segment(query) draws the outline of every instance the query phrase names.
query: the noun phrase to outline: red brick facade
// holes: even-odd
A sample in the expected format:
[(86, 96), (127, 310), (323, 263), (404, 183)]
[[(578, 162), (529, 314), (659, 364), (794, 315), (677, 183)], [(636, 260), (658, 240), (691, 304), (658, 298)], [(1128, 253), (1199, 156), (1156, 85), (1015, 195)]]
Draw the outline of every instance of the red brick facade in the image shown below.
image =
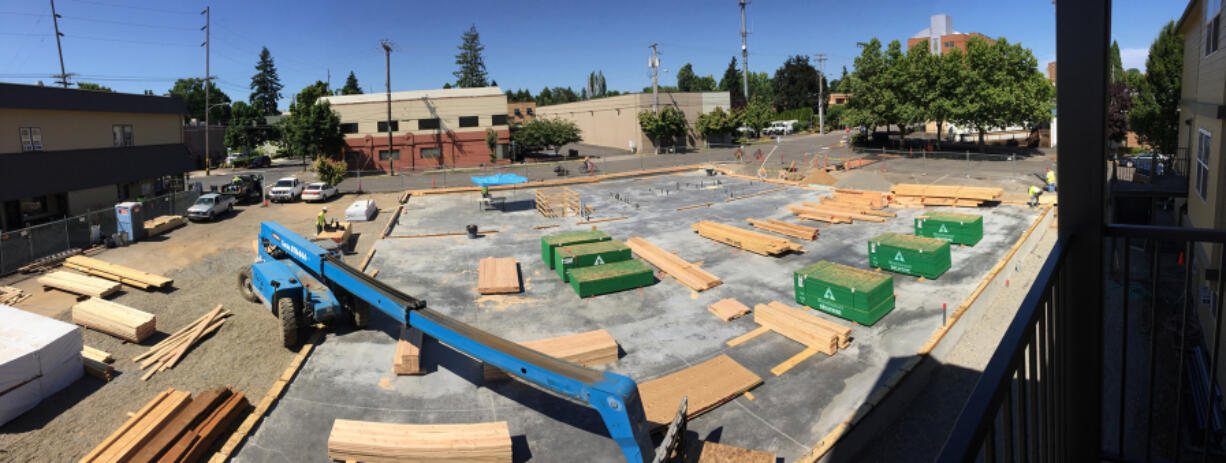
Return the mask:
[[(953, 48), (959, 48), (964, 54), (966, 51), (966, 44), (971, 37), (978, 37), (990, 41), (993, 39), (983, 34), (975, 32), (967, 34), (957, 34), (945, 35), (941, 37), (939, 42), (941, 54)], [(927, 46), (929, 38), (924, 37), (912, 38), (907, 40), (907, 48), (909, 49), (917, 44), (921, 44)]]
[[(485, 131), (467, 131), (463, 132), (445, 131), (441, 133), (415, 135), (410, 133), (393, 136), (393, 149), (400, 151), (398, 160), (395, 160), (395, 171), (427, 170), (445, 167), (472, 167), (491, 163), (489, 149), (485, 139)], [(378, 154), (379, 150), (387, 150), (389, 139), (385, 136), (366, 135), (362, 137), (345, 138), (346, 145), (343, 160), (348, 163), (350, 170), (371, 170), (390, 171), (392, 160), (379, 160)], [(422, 158), (422, 150), (428, 148), (440, 148), (441, 154), (438, 158)], [(508, 130), (497, 131), (499, 145), (510, 143)]]

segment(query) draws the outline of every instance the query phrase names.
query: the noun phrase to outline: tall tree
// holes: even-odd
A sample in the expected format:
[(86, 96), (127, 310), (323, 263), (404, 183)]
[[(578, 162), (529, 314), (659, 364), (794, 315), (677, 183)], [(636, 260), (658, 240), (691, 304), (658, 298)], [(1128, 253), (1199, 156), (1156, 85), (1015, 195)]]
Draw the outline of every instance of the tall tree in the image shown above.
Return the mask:
[(460, 68), (452, 73), (456, 79), (455, 88), (487, 87), (487, 73), (482, 54), (484, 47), (480, 42), (478, 33), (474, 23), (462, 36), (462, 43), (457, 47), (460, 51), (455, 57), (455, 64)]
[(1125, 75), (1119, 48), (1118, 43), (1113, 39), (1110, 49), (1110, 62), (1109, 77), (1111, 82), (1119, 82), (1123, 80)]
[(1130, 124), (1137, 133), (1141, 142), (1154, 146), (1160, 153), (1174, 155), (1178, 149), (1179, 114), (1178, 108), (1181, 95), (1184, 40), (1175, 28), (1174, 22), (1170, 21), (1164, 26), (1150, 47), (1146, 63), (1145, 84), (1138, 91), (1136, 106), (1130, 115)]
[(99, 84), (86, 82), (77, 82), (77, 89), (96, 91), (109, 92), (114, 92), (114, 90), (108, 87)]
[(676, 138), (685, 135), (688, 130), (688, 126), (684, 114), (673, 106), (664, 106), (657, 112), (643, 111), (638, 114), (638, 118), (641, 128), (653, 141), (657, 149), (670, 143), (675, 143)]
[(712, 75), (695, 78), (691, 91), (700, 92), (711, 92), (717, 90), (717, 83)]
[(746, 104), (742, 90), (742, 73), (737, 66), (737, 58), (734, 56), (731, 60), (722, 77), (719, 82), (718, 90), (723, 91), (728, 91), (730, 94), (730, 101), (732, 108), (743, 108)]
[(1002, 38), (992, 42), (979, 38), (973, 37), (967, 42), (966, 67), (970, 70), (963, 80), (964, 105), (957, 118), (958, 122), (972, 127), (979, 132), (979, 143), (984, 143), (986, 131), (991, 128), (1042, 123), (1050, 120), (1054, 93), (1051, 83), (1037, 68), (1037, 62), (1030, 51), (1019, 44), (1011, 44)]
[(907, 51), (902, 69), (898, 77), (902, 80), (898, 83), (906, 111), (901, 115), (904, 124), (923, 124), (930, 120), (936, 120), (934, 107), (939, 97), (940, 87), (939, 82), (942, 70), (942, 61), (940, 56), (931, 54), (928, 47), (912, 47)]
[(846, 66), (842, 66), (842, 72), (839, 78), (830, 82), (830, 91), (833, 93), (845, 93), (849, 92), (850, 82), (848, 71)]
[(283, 129), (291, 151), (300, 153), (304, 159), (337, 154), (345, 143), (341, 130), (339, 115), (330, 108), (330, 104), (325, 100), (321, 102), (320, 97), (330, 94), (327, 84), (321, 81), (317, 82), (304, 88), (294, 99), (289, 108), (290, 115), (282, 119)]
[(737, 112), (736, 117), (742, 125), (751, 129), (755, 132), (759, 132), (777, 115), (769, 102), (765, 98), (754, 95), (746, 106), (741, 110)]
[(687, 63), (678, 70), (676, 77), (678, 90), (682, 92), (691, 92), (695, 79), (697, 78), (695, 74), (691, 63)]
[(345, 85), (340, 90), (340, 95), (345, 95), (362, 94), (363, 92), (359, 86), (358, 81), (353, 71), (351, 71), (346, 79)]
[(263, 47), (260, 53), (256, 68), (257, 72), (251, 79), (250, 88), (252, 92), (249, 97), (250, 104), (258, 108), (264, 115), (278, 115), (281, 113), (277, 108), (278, 101), (281, 97), (282, 86), (272, 57), (268, 49)]
[(876, 127), (887, 123), (885, 117), (891, 110), (890, 106), (895, 103), (893, 95), (889, 88), (884, 54), (882, 52), (880, 39), (874, 38), (862, 49), (860, 56), (854, 59), (854, 72), (848, 77), (851, 95), (844, 118), (850, 125), (867, 127), (871, 131), (875, 131)]
[[(202, 78), (184, 78), (176, 80), (173, 88), (169, 90), (169, 94), (182, 97), (186, 105), (188, 121), (193, 118), (202, 123), (206, 120), (205, 115), (205, 92)], [(209, 110), (209, 121), (215, 124), (230, 119), (230, 98), (213, 84), (209, 81), (209, 105), (216, 105)]]
[(751, 99), (756, 96), (760, 96), (767, 104), (771, 104), (774, 99), (774, 87), (773, 80), (767, 72), (751, 72), (749, 74), (749, 93)]
[(606, 96), (608, 92), (607, 87), (607, 83), (605, 77), (603, 74), (602, 70), (597, 70), (597, 85), (595, 89), (597, 91), (597, 95), (601, 97)]
[(701, 133), (709, 140), (723, 136), (735, 130), (739, 123), (735, 115), (725, 112), (721, 107), (717, 106), (710, 112), (701, 114), (696, 118), (695, 125), (695, 129)]
[(585, 90), (587, 98), (599, 98), (605, 96), (607, 89), (604, 76), (602, 71), (594, 71), (589, 74)]
[(963, 80), (969, 71), (965, 64), (963, 52), (958, 48), (953, 48), (936, 57), (938, 73), (935, 96), (928, 107), (929, 117), (937, 123), (938, 140), (944, 132), (944, 126), (945, 122), (956, 119), (962, 109), (965, 101)]
[(258, 108), (238, 100), (231, 105), (231, 117), (226, 128), (224, 138), (226, 147), (250, 154), (254, 147), (263, 143), (265, 139), (264, 119)]
[(1118, 143), (1123, 142), (1129, 129), (1128, 122), (1128, 115), (1133, 107), (1133, 97), (1132, 92), (1122, 80), (1108, 84), (1107, 131), (1108, 139)]
[(819, 78), (817, 69), (811, 65), (808, 57), (803, 55), (797, 55), (787, 59), (776, 72), (773, 80), (774, 88), (774, 105), (778, 111), (784, 111), (802, 108), (817, 108), (820, 101), (819, 94)]

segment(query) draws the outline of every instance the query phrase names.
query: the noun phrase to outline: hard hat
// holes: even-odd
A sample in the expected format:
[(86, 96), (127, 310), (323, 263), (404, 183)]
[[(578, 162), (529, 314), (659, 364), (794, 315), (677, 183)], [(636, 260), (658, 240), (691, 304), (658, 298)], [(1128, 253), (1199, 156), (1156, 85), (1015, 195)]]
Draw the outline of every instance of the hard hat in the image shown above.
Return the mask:
[(325, 205), (323, 208), (322, 206), (322, 211), (325, 212), (327, 211), (327, 207)]

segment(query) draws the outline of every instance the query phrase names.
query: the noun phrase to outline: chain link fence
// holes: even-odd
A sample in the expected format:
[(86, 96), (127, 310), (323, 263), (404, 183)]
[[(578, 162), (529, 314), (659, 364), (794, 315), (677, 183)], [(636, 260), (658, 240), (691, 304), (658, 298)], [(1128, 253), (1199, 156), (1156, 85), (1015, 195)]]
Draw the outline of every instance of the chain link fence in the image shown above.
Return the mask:
[[(0, 234), (0, 275), (7, 275), (36, 260), (75, 248), (84, 249), (104, 242), (105, 238), (117, 233), (118, 227), (115, 211), (109, 208), (89, 212), (51, 222)], [(142, 214), (146, 220), (165, 215), (185, 215), (187, 210), (201, 194), (197, 191), (190, 190), (160, 196), (142, 201)]]

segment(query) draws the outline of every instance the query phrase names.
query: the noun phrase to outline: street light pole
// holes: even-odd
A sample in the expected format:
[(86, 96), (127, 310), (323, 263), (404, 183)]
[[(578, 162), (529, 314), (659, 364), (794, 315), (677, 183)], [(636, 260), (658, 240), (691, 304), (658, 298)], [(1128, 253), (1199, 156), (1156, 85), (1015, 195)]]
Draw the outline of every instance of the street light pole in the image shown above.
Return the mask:
[(210, 25), (211, 15), (210, 6), (200, 13), (206, 16), (206, 25), (202, 28), (206, 33), (206, 41), (202, 44), (206, 49), (206, 73), (204, 81), (205, 98), (204, 102), (205, 108), (205, 116), (206, 120), (204, 137), (205, 138), (206, 177), (211, 173), (211, 162), (209, 138), (210, 133), (209, 102), (209, 84), (211, 79), (209, 61), (210, 49), (211, 47), (209, 38), (211, 30)]
[(382, 40), (381, 45), (385, 51), (386, 71), (386, 88), (387, 114), (386, 125), (388, 132), (388, 153), (390, 172), (392, 176), (396, 175), (394, 164), (395, 158), (393, 148), (393, 132), (391, 106), (390, 83), (390, 53), (392, 50), (392, 46), (391, 42), (387, 40)]

